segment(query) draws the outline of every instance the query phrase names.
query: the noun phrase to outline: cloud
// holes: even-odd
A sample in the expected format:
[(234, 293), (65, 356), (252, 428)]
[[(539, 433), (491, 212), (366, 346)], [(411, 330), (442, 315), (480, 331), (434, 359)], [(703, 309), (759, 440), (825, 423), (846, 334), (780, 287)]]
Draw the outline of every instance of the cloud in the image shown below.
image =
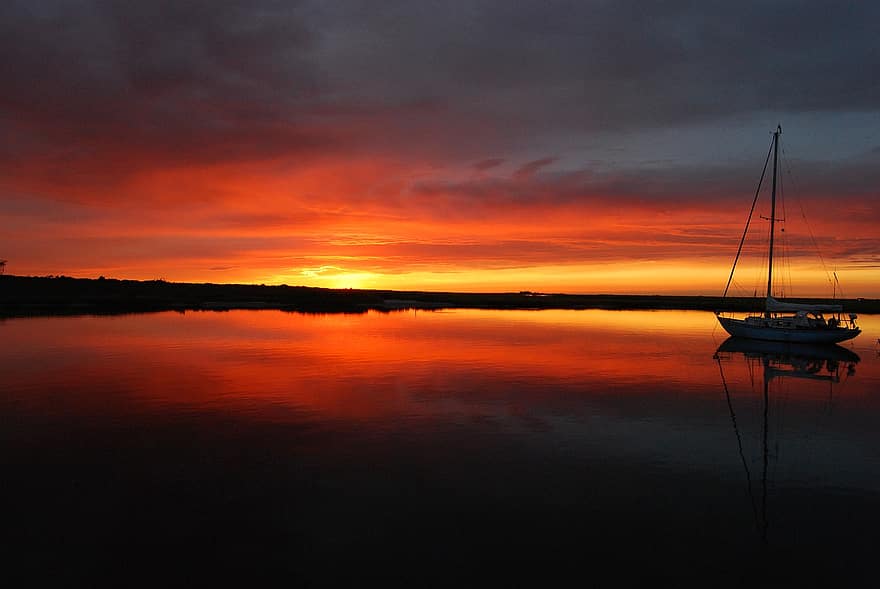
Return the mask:
[(491, 158), (475, 162), (472, 166), (475, 170), (480, 171), (486, 171), (497, 167), (503, 164), (505, 160), (501, 158)]
[(452, 10), (443, 3), (390, 1), (377, 8), (373, 2), (242, 1), (148, 2), (50, 0), (39, 4), (11, 0), (0, 7), (0, 51), (4, 56), (0, 102), (4, 126), (16, 133), (26, 154), (54, 152), (59, 160), (84, 162), (98, 155), (109, 174), (143, 166), (259, 159), (361, 149), (453, 155), (545, 143), (561, 133), (603, 133), (686, 124), (770, 110), (815, 111), (876, 110), (880, 93), (872, 75), (880, 66), (873, 25), (880, 16), (880, 7), (867, 3), (842, 5), (818, 1), (791, 3), (738, 2), (481, 2)]
[(0, 238), (5, 256), (40, 258), (41, 269), (58, 260), (71, 269), (82, 258), (95, 268), (108, 255), (116, 267), (144, 265), (151, 259), (209, 269), (291, 267), (291, 259), (326, 275), (316, 258), (331, 255), (337, 268), (371, 264), (395, 272), (424, 263), (447, 268), (462, 259), (489, 268), (638, 254), (648, 246), (657, 257), (723, 249), (725, 235), (745, 216), (766, 147), (764, 134), (780, 121), (810, 148), (790, 160), (796, 184), (783, 177), (786, 192), (801, 194), (818, 217), (817, 237), (835, 237), (835, 223), (849, 229), (834, 247), (861, 260), (876, 246), (878, 166), (877, 151), (880, 58), (875, 29), (880, 10), (876, 3), (774, 2), (501, 1), (458, 4), (424, 1), (219, 0), (131, 2), (118, 0), (10, 0), (0, 4), (0, 202), (17, 223)]
[(527, 180), (533, 176), (537, 172), (555, 162), (559, 158), (553, 157), (547, 157), (529, 162), (519, 167), (514, 173), (514, 178), (517, 180)]
[(164, 1), (133, 4), (121, 1), (4, 3), (0, 20), (4, 23), (0, 40), (5, 66), (0, 72), (5, 90), (0, 97), (2, 125), (20, 139), (19, 147), (4, 154), (7, 166), (37, 160), (42, 168), (58, 168), (65, 182), (75, 182), (78, 174), (102, 174), (109, 178), (146, 168), (256, 159), (331, 149), (337, 137), (307, 114), (320, 86), (319, 76), (306, 58), (312, 40), (295, 2), (264, 2), (256, 6), (230, 1), (181, 3)]
[(325, 265), (319, 267), (303, 268), (299, 271), (301, 275), (308, 278), (315, 278), (321, 276), (334, 276), (345, 272), (346, 270), (340, 267), (329, 265)]
[(871, 74), (880, 64), (872, 24), (880, 14), (880, 8), (864, 3), (841, 5), (828, 2), (677, 2), (647, 3), (632, 0), (617, 2), (482, 2), (455, 10), (432, 2), (388, 2), (379, 10), (372, 3), (341, 2), (325, 17), (328, 33), (318, 50), (324, 62), (340, 70), (339, 79), (346, 92), (380, 102), (397, 104), (415, 99), (443, 101), (450, 110), (476, 112), (505, 124), (507, 137), (537, 130), (602, 131), (674, 125), (778, 108), (799, 111), (876, 110), (880, 94)]

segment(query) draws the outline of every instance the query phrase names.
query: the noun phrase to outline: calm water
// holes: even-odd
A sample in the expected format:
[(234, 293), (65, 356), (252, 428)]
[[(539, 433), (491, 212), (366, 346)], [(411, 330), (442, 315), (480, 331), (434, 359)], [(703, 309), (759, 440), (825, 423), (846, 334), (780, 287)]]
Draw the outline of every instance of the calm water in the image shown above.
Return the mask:
[(411, 586), (538, 585), (567, 579), (567, 585), (619, 584), (633, 579), (671, 586), (692, 582), (706, 586), (850, 586), (872, 577), (880, 519), (880, 355), (880, 317), (863, 317), (863, 336), (835, 352), (837, 357), (717, 350), (727, 337), (704, 312), (465, 311), (316, 316), (267, 311), (19, 319), (0, 322), (2, 456), (6, 506), (2, 532), (14, 570), (63, 585), (104, 581), (171, 584), (236, 579), (255, 582), (281, 578), (288, 585), (361, 585), (374, 580)]

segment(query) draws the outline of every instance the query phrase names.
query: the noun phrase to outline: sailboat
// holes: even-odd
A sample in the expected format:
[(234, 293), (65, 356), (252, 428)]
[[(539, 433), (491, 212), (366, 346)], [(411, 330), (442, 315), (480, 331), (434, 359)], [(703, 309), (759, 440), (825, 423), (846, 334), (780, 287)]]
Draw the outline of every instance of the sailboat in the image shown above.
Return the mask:
[[(856, 313), (844, 314), (841, 304), (809, 304), (781, 301), (773, 297), (773, 270), (776, 215), (777, 171), (779, 156), (779, 137), (783, 131), (779, 125), (773, 135), (772, 150), (773, 162), (771, 200), (768, 272), (764, 312), (743, 318), (727, 317), (715, 312), (720, 324), (731, 336), (759, 340), (827, 344), (842, 342), (856, 337), (862, 331), (856, 324)], [(746, 227), (722, 298), (726, 297), (739, 259), (767, 166), (766, 160)]]

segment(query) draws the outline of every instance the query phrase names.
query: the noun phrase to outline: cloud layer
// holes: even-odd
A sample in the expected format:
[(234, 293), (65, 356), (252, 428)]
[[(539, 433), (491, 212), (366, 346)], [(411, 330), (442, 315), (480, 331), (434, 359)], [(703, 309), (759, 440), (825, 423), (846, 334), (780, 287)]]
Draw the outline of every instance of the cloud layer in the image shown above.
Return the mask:
[[(767, 148), (768, 132), (781, 120), (785, 130), (785, 188), (818, 214), (812, 229), (844, 268), (870, 268), (877, 264), (877, 190), (880, 166), (880, 57), (874, 28), (880, 9), (871, 3), (799, 2), (475, 2), (471, 3), (258, 1), (151, 2), (9, 1), (0, 6), (0, 128), (7, 139), (0, 148), (0, 203), (16, 225), (0, 239), (0, 252), (15, 273), (111, 274), (152, 279), (158, 274), (181, 280), (318, 280), (321, 275), (400, 276), (415, 289), (432, 284), (432, 272), (472, 288), (509, 284), (489, 275), (519, 269), (535, 278), (574, 265), (581, 280), (607, 262), (682, 264), (689, 258), (722, 266), (741, 226)], [(868, 290), (880, 287), (867, 278), (859, 278)]]

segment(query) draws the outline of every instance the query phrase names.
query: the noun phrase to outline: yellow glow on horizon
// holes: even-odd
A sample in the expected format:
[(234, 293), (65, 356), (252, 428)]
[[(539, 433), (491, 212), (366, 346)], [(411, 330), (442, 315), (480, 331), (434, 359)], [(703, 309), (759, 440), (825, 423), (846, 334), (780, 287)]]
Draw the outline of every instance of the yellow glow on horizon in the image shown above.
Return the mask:
[(367, 272), (345, 272), (327, 278), (327, 284), (329, 288), (342, 289), (364, 289), (375, 288), (371, 285), (375, 282), (378, 275)]
[(282, 284), (339, 288), (353, 288), (472, 292), (527, 291), (547, 293), (619, 293), (652, 294), (693, 292), (698, 290), (707, 294), (715, 294), (722, 288), (717, 285), (723, 278), (723, 272), (716, 266), (683, 266), (672, 263), (629, 263), (586, 265), (546, 266), (492, 269), (463, 268), (440, 272), (420, 271), (397, 273), (383, 273), (331, 266), (308, 268), (270, 276), (262, 281), (271, 284)]
[(316, 268), (303, 268), (297, 273), (287, 273), (273, 275), (264, 282), (268, 284), (284, 284), (300, 286), (308, 286), (338, 289), (371, 289), (378, 288), (377, 283), (381, 281), (383, 275), (364, 271), (350, 271), (334, 266), (323, 266)]
[[(519, 292), (587, 294), (668, 294), (721, 296), (730, 267), (708, 261), (701, 263), (672, 260), (652, 262), (622, 262), (618, 263), (483, 269), (477, 268), (458, 268), (446, 271), (418, 271), (389, 273), (345, 267), (328, 266), (276, 274), (255, 281), (265, 283), (337, 288), (455, 292)], [(782, 289), (785, 296), (831, 297), (834, 291), (822, 269), (806, 266), (792, 270), (792, 275), (804, 276)], [(836, 295), (845, 297), (874, 296), (880, 291), (880, 277), (868, 271), (850, 270), (838, 273), (844, 289), (837, 288)], [(747, 279), (736, 278), (729, 294), (735, 296), (762, 295), (765, 284), (760, 268), (745, 268), (737, 271)]]

